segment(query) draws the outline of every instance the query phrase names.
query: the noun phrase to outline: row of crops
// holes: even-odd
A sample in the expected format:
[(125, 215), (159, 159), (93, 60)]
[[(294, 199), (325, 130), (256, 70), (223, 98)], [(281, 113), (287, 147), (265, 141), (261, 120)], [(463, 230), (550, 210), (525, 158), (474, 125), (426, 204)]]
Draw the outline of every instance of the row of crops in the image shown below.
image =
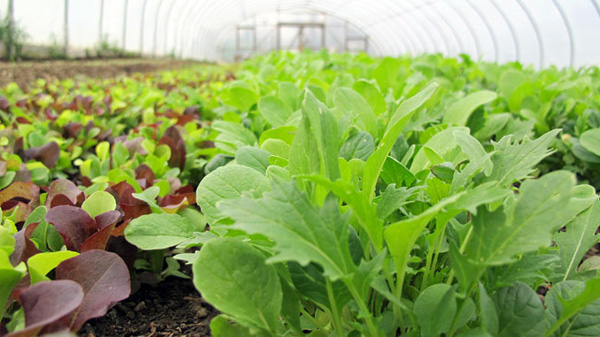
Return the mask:
[(600, 71), (594, 67), (577, 71), (552, 68), (538, 71), (515, 64), (498, 65), (437, 56), (377, 59), (362, 55), (280, 53), (257, 57), (233, 68), (215, 66), (108, 80), (37, 82), (24, 92), (15, 85), (0, 90), (0, 335), (33, 336), (62, 331), (77, 332), (87, 320), (104, 315), (112, 305), (127, 298), (143, 282), (157, 283), (168, 277), (185, 277), (180, 264), (192, 264), (193, 281), (203, 298), (222, 313), (210, 323), (213, 336), (595, 336), (600, 335), (600, 258), (588, 252), (599, 240), (600, 206), (596, 190), (600, 185)]

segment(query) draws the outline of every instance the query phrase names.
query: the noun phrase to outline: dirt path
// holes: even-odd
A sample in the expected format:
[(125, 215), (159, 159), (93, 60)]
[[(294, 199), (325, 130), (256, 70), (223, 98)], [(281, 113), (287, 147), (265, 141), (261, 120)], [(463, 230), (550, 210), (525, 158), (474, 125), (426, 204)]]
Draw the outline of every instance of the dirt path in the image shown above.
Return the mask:
[(197, 63), (193, 61), (167, 60), (141, 59), (117, 59), (113, 60), (68, 61), (19, 62), (15, 63), (0, 62), (0, 88), (11, 82), (16, 82), (19, 86), (24, 87), (34, 82), (37, 78), (52, 79), (59, 79), (88, 77), (97, 78), (95, 77), (109, 78), (139, 72), (152, 72), (165, 69), (176, 69), (195, 64)]

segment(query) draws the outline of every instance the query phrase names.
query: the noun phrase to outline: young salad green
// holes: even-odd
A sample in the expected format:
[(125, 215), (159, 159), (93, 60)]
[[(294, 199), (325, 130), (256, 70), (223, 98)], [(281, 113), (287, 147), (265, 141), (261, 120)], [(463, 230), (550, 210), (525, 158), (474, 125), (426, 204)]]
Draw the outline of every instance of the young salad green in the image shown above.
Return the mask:
[(591, 336), (600, 334), (600, 281), (597, 258), (584, 259), (587, 251), (599, 241), (596, 232), (600, 224), (597, 169), (599, 155), (598, 69), (535, 71), (517, 64), (499, 65), (444, 58), (434, 55), (417, 58), (386, 58), (318, 53), (278, 53), (255, 58), (242, 64), (234, 80), (221, 91), (222, 106), (214, 111), (221, 119), (210, 125), (217, 133), (214, 143), (219, 152), (205, 167), (207, 174), (199, 183), (195, 194), (204, 222), (177, 214), (149, 214), (133, 219), (125, 230), (126, 240), (144, 250), (202, 247), (199, 251), (174, 256), (193, 265), (194, 283), (205, 299), (223, 313), (211, 322), (213, 336), (280, 336), (287, 335), (340, 336)]

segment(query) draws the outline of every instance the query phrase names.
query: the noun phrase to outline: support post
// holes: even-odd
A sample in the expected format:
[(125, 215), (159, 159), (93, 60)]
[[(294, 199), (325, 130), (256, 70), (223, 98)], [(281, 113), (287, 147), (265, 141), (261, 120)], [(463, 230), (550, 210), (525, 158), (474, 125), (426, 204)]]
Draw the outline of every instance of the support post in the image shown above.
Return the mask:
[(6, 51), (8, 61), (9, 60), (13, 60), (14, 54), (13, 56), (14, 43), (13, 39), (14, 35), (14, 5), (13, 0), (9, 0), (8, 3), (8, 7), (7, 20), (8, 28), (7, 26), (8, 33)]
[(100, 3), (99, 25), (99, 30), (98, 43), (100, 48), (101, 48), (103, 41), (103, 26), (104, 6), (104, 0), (101, 0)]
[(141, 17), (140, 32), (139, 51), (141, 57), (143, 53), (144, 35), (144, 30), (145, 14), (146, 10), (147, 0), (144, 0)]
[(64, 32), (63, 30), (64, 38), (64, 48), (63, 53), (64, 51), (65, 56), (68, 56), (69, 42), (69, 19), (68, 21), (69, 15), (69, 9), (68, 11), (69, 5), (69, 0), (65, 0), (64, 3), (64, 28), (63, 26)]
[(125, 0), (124, 7), (123, 21), (122, 32), (122, 48), (124, 52), (126, 49), (126, 42), (127, 24), (127, 20), (128, 4), (128, 0)]

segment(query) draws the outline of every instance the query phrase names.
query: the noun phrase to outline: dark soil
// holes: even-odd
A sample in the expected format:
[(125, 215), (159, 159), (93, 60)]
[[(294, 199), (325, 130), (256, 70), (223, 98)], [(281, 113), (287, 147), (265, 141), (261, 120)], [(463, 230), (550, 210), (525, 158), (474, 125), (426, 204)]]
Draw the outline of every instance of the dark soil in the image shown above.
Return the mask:
[[(144, 285), (128, 299), (115, 305), (105, 316), (89, 321), (79, 332), (79, 337), (145, 336), (181, 336), (194, 337), (211, 336), (209, 327), (210, 321), (219, 313), (203, 300), (190, 279), (185, 279), (170, 277), (156, 286)], [(191, 274), (189, 268), (182, 268), (186, 274)]]
[(139, 72), (152, 72), (169, 69), (177, 69), (199, 63), (191, 61), (151, 59), (141, 59), (88, 60), (55, 61), (33, 62), (28, 61), (14, 63), (0, 62), (0, 88), (11, 82), (15, 82), (22, 87), (29, 85), (39, 78), (50, 80), (71, 78), (76, 79), (84, 77), (99, 78), (111, 78), (128, 75)]

